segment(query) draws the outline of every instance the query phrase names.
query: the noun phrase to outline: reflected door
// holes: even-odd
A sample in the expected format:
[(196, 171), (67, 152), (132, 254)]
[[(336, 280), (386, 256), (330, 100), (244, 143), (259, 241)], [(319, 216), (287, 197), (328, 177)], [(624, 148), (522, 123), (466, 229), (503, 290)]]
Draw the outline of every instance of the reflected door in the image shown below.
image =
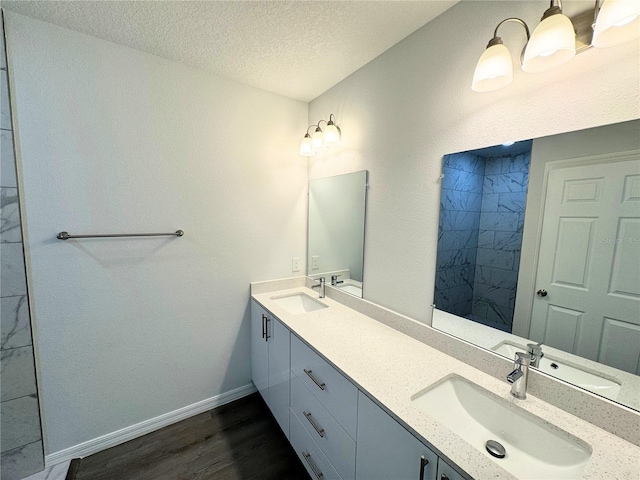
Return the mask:
[(633, 373), (640, 374), (640, 159), (584, 165), (551, 170), (548, 179), (535, 292), (530, 337), (545, 344)]

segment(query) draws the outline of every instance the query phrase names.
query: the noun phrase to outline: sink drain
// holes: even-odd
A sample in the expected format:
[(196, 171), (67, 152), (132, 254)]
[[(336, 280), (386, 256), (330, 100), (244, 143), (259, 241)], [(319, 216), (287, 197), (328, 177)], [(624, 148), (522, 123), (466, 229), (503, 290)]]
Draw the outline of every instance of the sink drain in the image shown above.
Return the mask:
[(505, 448), (498, 442), (494, 440), (488, 440), (485, 445), (486, 450), (493, 456), (497, 458), (504, 458), (506, 454)]

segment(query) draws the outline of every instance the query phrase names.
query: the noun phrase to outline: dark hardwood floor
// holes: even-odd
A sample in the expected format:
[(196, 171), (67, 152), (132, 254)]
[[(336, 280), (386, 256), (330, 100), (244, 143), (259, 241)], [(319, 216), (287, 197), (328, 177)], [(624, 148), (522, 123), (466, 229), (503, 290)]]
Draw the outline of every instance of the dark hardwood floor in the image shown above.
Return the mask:
[(260, 479), (309, 480), (309, 476), (259, 394), (256, 393), (231, 403), (82, 459), (75, 461), (66, 480), (201, 480), (206, 479), (239, 480)]

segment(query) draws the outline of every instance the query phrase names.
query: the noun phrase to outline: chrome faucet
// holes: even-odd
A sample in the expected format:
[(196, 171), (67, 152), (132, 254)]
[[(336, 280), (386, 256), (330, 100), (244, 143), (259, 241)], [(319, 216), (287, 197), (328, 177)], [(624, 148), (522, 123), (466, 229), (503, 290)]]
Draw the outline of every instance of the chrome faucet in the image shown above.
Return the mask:
[(338, 284), (345, 283), (342, 280), (338, 281), (338, 277), (343, 276), (339, 274), (336, 275), (331, 275), (331, 284), (332, 286), (336, 286)]
[(519, 399), (525, 399), (526, 396), (529, 368), (531, 360), (530, 354), (521, 352), (516, 352), (514, 362), (514, 370), (507, 375), (507, 380), (511, 385), (511, 395)]
[(319, 288), (319, 298), (325, 298), (325, 289), (326, 279), (325, 277), (321, 277), (315, 280), (320, 283), (316, 284), (318, 285), (313, 285), (312, 288)]
[(530, 366), (537, 368), (539, 367), (539, 363), (541, 359), (544, 355), (541, 348), (542, 342), (535, 344), (531, 343), (527, 345), (527, 352), (531, 358), (530, 362)]

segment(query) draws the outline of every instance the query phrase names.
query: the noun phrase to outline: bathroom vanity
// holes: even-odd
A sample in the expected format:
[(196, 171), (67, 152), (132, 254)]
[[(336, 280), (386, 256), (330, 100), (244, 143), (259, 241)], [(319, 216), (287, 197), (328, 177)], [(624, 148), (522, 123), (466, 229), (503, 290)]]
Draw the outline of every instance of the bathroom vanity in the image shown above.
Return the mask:
[[(305, 278), (252, 284), (251, 320), (253, 381), (311, 477), (321, 479), (390, 479), (456, 480), (464, 478), (591, 478), (638, 478), (640, 448), (529, 394), (525, 401), (511, 398), (507, 383), (491, 376), (426, 344), (419, 333), (430, 328), (371, 303), (327, 287), (327, 298), (318, 299), (318, 292), (305, 286)], [(492, 435), (506, 450), (505, 458), (495, 458), (484, 447)], [(389, 326), (397, 322), (409, 322), (416, 335), (409, 336)]]

